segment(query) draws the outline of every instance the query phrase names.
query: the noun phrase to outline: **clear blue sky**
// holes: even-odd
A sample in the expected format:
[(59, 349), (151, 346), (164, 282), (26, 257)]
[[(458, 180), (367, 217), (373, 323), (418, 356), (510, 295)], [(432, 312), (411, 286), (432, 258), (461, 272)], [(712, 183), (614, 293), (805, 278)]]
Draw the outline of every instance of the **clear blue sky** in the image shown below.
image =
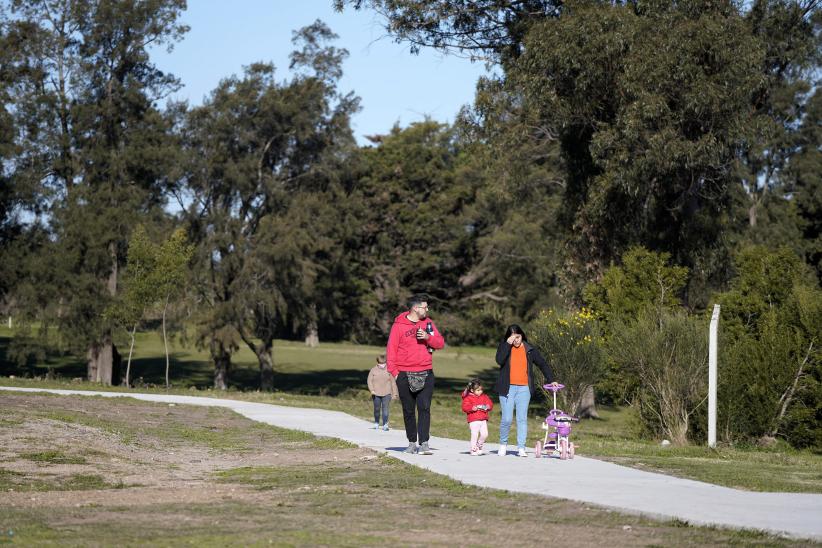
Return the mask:
[(372, 11), (347, 9), (341, 13), (334, 12), (331, 0), (233, 0), (189, 0), (187, 10), (181, 18), (191, 29), (169, 55), (164, 49), (152, 51), (152, 57), (159, 68), (180, 78), (185, 87), (171, 97), (178, 99), (187, 99), (191, 105), (199, 105), (222, 78), (242, 72), (242, 67), (258, 61), (273, 62), (281, 80), (288, 77), (288, 54), (292, 51), (291, 32), (321, 19), (340, 37), (335, 45), (349, 50), (340, 87), (341, 92), (354, 91), (361, 99), (362, 110), (353, 118), (354, 133), (361, 144), (365, 144), (364, 135), (385, 133), (398, 121), (402, 127), (428, 116), (437, 121), (452, 122), (461, 105), (472, 102), (476, 80), (485, 72), (483, 64), (454, 56), (446, 56), (427, 49), (417, 55), (411, 55), (407, 44), (398, 44), (384, 34), (382, 20)]

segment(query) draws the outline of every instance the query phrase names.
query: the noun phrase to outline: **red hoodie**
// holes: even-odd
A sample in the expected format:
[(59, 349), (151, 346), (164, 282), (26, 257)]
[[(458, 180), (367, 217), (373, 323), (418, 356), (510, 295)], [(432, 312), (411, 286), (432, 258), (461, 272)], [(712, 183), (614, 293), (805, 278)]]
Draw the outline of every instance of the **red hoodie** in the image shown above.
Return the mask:
[[(409, 371), (416, 372), (432, 369), (432, 355), (427, 348), (438, 349), (444, 348), (445, 340), (429, 317), (415, 322), (408, 319), (409, 310), (396, 316), (389, 336), (386, 353), (388, 371), (395, 377), (402, 371)], [(432, 332), (427, 341), (416, 339), (416, 333), (418, 326), (425, 330), (430, 323)]]
[[(491, 400), (486, 394), (476, 395), (466, 390), (462, 394), (462, 408), (463, 412), (467, 413), (467, 421), (470, 422), (479, 421), (488, 419), (488, 412), (493, 408), (493, 404)], [(484, 410), (480, 409), (474, 411), (472, 408), (477, 405), (486, 405), (488, 409)]]

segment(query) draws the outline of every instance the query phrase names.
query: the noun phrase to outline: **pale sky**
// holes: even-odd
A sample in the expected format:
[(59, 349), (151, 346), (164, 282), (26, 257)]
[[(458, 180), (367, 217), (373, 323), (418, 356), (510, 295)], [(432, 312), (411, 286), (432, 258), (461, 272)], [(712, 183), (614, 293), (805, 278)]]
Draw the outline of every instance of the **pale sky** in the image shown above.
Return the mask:
[(381, 19), (373, 12), (366, 10), (357, 12), (349, 8), (342, 13), (334, 12), (331, 0), (232, 0), (188, 0), (188, 10), (182, 15), (182, 22), (190, 26), (190, 30), (169, 55), (163, 50), (152, 51), (152, 58), (160, 70), (173, 73), (182, 80), (184, 87), (171, 97), (186, 100), (197, 106), (222, 78), (242, 72), (242, 67), (258, 61), (274, 62), (279, 80), (288, 79), (288, 54), (292, 51), (291, 32), (321, 19), (340, 37), (334, 45), (349, 50), (339, 91), (354, 91), (361, 99), (362, 110), (353, 117), (353, 129), (359, 143), (365, 144), (364, 135), (386, 133), (397, 121), (403, 127), (426, 116), (438, 121), (452, 122), (461, 106), (473, 100), (476, 80), (485, 73), (484, 64), (451, 55), (445, 56), (432, 50), (424, 50), (418, 55), (411, 55), (407, 44), (398, 44), (385, 35)]

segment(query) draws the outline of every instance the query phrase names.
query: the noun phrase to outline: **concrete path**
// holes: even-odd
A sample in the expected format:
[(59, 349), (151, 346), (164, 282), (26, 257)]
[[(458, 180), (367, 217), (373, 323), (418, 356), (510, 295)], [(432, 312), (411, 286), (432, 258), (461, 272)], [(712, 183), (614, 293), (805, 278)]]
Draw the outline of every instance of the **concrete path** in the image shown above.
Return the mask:
[(252, 420), (285, 428), (305, 431), (320, 436), (336, 437), (392, 456), (406, 462), (453, 478), (468, 484), (536, 495), (557, 497), (609, 507), (626, 512), (666, 519), (678, 518), (692, 524), (763, 530), (796, 538), (822, 539), (822, 494), (766, 493), (748, 492), (634, 469), (579, 456), (569, 461), (515, 457), (512, 453), (501, 458), (495, 453), (478, 457), (468, 455), (468, 441), (432, 437), (430, 442), (434, 455), (404, 455), (407, 444), (402, 428), (386, 432), (370, 429), (371, 423), (340, 412), (191, 396), (4, 387), (0, 390), (24, 392), (47, 392), (65, 395), (91, 395), (107, 397), (127, 397), (154, 402), (223, 407), (228, 408)]

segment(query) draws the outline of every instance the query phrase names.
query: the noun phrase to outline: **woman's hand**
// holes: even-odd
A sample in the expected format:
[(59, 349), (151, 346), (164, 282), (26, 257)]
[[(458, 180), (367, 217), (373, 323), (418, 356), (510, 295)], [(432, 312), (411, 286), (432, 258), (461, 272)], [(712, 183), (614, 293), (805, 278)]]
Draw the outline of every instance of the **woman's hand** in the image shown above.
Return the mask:
[(506, 342), (510, 345), (513, 345), (517, 337), (517, 335), (515, 334), (511, 334), (513, 335), (509, 336)]

